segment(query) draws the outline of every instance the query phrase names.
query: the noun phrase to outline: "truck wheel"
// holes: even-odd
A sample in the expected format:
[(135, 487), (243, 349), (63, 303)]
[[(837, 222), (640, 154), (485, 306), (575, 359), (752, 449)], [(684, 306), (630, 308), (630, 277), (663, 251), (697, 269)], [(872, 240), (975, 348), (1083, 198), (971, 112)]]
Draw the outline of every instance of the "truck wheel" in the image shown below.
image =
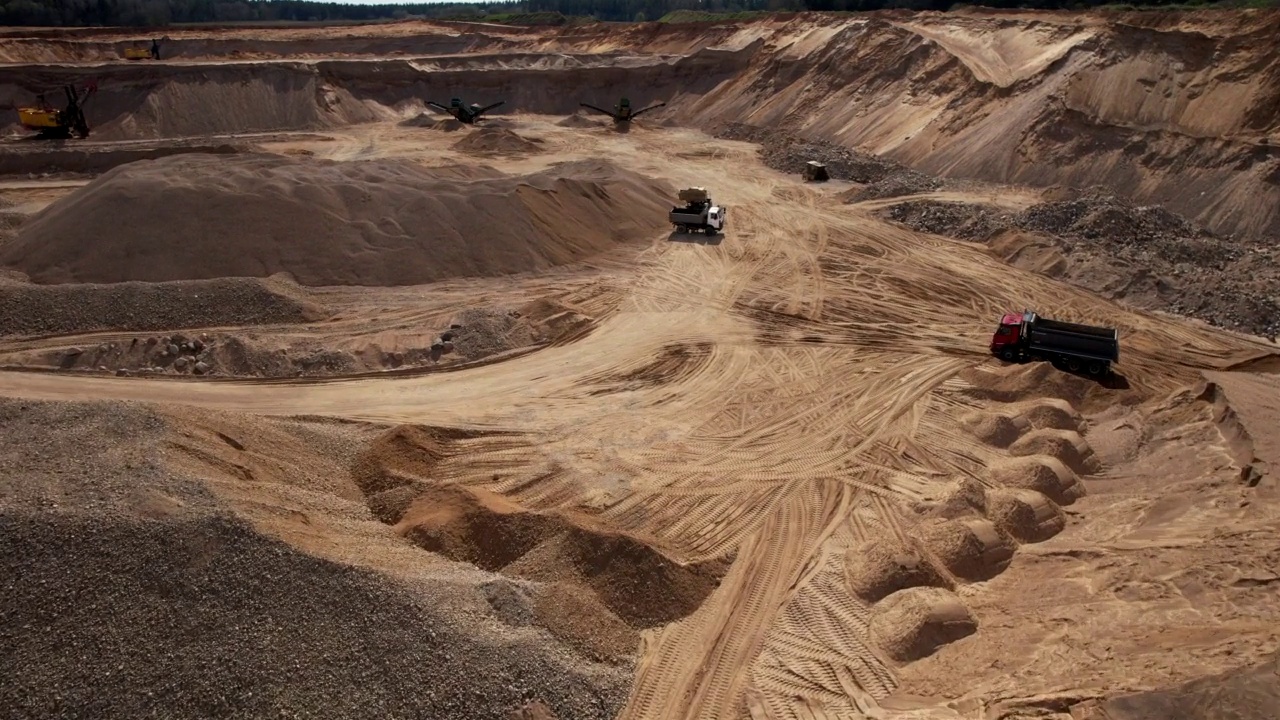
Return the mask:
[(1078, 372), (1081, 367), (1081, 363), (1078, 359), (1072, 358), (1067, 361), (1068, 369), (1072, 372)]
[(1102, 374), (1103, 367), (1101, 363), (1097, 362), (1090, 362), (1087, 368), (1088, 374), (1096, 376)]
[(676, 228), (675, 232), (679, 234), (684, 234), (687, 232), (686, 227), (682, 225), (677, 225)]
[(1011, 348), (1006, 348), (1001, 351), (1000, 357), (1004, 360), (1008, 362), (1012, 362), (1016, 361), (1017, 357), (1017, 353)]

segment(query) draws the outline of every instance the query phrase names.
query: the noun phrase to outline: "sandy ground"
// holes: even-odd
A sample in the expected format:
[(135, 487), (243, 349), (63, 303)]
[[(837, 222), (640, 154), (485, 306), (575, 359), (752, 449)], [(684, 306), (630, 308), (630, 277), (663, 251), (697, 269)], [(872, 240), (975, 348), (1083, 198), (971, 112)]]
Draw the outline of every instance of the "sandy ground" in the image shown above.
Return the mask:
[[(1275, 717), (1275, 656), (1280, 644), (1275, 355), (1273, 343), (1121, 304), (1008, 263), (986, 247), (916, 232), (883, 218), (884, 202), (846, 203), (849, 183), (809, 184), (765, 166), (757, 146), (651, 121), (629, 129), (567, 127), (562, 115), (503, 111), (490, 124), (513, 134), (472, 141), (482, 130), (401, 125), (421, 108), (384, 106), (325, 128), (257, 140), (254, 151), (319, 163), (397, 160), (435, 170), (463, 164), (521, 177), (574, 161), (606, 161), (671, 188), (702, 184), (729, 208), (727, 233), (710, 238), (647, 230), (522, 273), (386, 287), (310, 285), (275, 276), (219, 290), (226, 313), (147, 324), (143, 308), (120, 320), (115, 283), (31, 285), (12, 268), (0, 286), (34, 304), (67, 301), (84, 312), (30, 311), (50, 327), (0, 339), (6, 470), (0, 490), (9, 581), (0, 597), (7, 654), (2, 704), (33, 714), (82, 711), (199, 716), (229, 714), (509, 716), (657, 718), (1150, 718), (1171, 706)], [(1053, 67), (1096, 34), (1122, 30), (1087, 24), (973, 36), (972, 19), (928, 15), (889, 24), (945, 47), (981, 82), (1009, 88)], [(986, 343), (1000, 314), (1029, 306), (1057, 318), (1117, 326), (1123, 343), (1117, 377), (1101, 382), (990, 358)], [(801, 58), (828, 45), (840, 29), (732, 25), (700, 38), (658, 37), (648, 51), (697, 55), (699, 43), (731, 55), (765, 34)], [(63, 179), (4, 186), (5, 250), (13, 253), (28, 230), (112, 179), (84, 189)], [(566, 46), (597, 53), (627, 48), (635, 37), (484, 37), (544, 54), (551, 74)], [(933, 189), (921, 198), (1024, 209), (1043, 198), (1036, 189)], [(323, 43), (331, 29), (309, 38), (258, 30), (226, 35), (225, 42)], [(183, 278), (147, 284), (155, 303), (190, 307)], [(150, 669), (154, 652), (203, 680), (172, 687)], [(243, 662), (214, 667), (182, 649), (183, 636)], [(238, 306), (267, 296), (278, 315), (235, 320)], [(289, 670), (279, 638), (294, 635), (306, 664)], [(65, 649), (92, 636), (103, 662), (87, 662)], [(544, 198), (553, 209), (565, 193), (597, 193), (580, 178)], [(608, 232), (609, 215), (561, 218)], [(51, 547), (101, 562), (59, 563)], [(321, 609), (303, 600), (316, 593), (341, 599)], [(58, 588), (59, 604), (41, 606), (41, 588)], [(287, 246), (290, 236), (272, 230), (259, 241)], [(210, 56), (223, 40), (193, 36)], [(140, 167), (156, 178), (171, 157)], [(556, 239), (555, 223), (531, 230)]]

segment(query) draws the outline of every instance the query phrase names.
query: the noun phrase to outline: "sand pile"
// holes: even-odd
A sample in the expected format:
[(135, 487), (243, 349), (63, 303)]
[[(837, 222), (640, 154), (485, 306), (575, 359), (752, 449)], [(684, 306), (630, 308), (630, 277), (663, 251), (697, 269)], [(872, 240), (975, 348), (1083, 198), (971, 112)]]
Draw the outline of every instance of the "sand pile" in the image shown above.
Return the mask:
[(908, 662), (932, 655), (940, 647), (977, 632), (977, 622), (955, 593), (939, 588), (911, 588), (893, 594), (874, 606), (870, 623), (871, 638), (891, 657), (899, 662)]
[(556, 125), (569, 128), (582, 128), (597, 127), (601, 125), (602, 115), (601, 120), (597, 120), (585, 111), (578, 111), (557, 122)]
[[(177, 431), (168, 419), (140, 407), (121, 403), (57, 404), (0, 400), (0, 460), (8, 470), (0, 483), (0, 570), (6, 582), (0, 597), (0, 674), (0, 705), (17, 717), (51, 717), (86, 712), (107, 717), (314, 716), (357, 719), (370, 716), (498, 718), (538, 698), (563, 718), (614, 718), (627, 696), (629, 677), (584, 662), (540, 636), (491, 633), (492, 617), (461, 614), (440, 603), (437, 596), (375, 573), (322, 560), (264, 535), (230, 513), (202, 482), (159, 465)], [(457, 692), (458, 678), (466, 678), (467, 692)]]
[(867, 603), (874, 603), (893, 593), (907, 588), (920, 586), (949, 587), (949, 583), (938, 570), (930, 559), (916, 547), (903, 545), (894, 541), (877, 539), (847, 550), (846, 580), (852, 592)]
[(924, 543), (952, 574), (965, 580), (978, 581), (989, 579), (1005, 569), (1013, 557), (1014, 547), (1008, 537), (1001, 532), (989, 520), (974, 518), (952, 520), (928, 520), (920, 526), (919, 532)]
[(139, 331), (220, 326), (313, 322), (328, 314), (321, 305), (306, 297), (305, 291), (284, 278), (220, 278), (222, 279), (156, 283), (133, 282), (106, 284), (48, 286), (0, 280), (0, 335), (47, 335), (81, 333), (100, 330)]
[(566, 582), (588, 589), (614, 614), (631, 627), (639, 629), (662, 625), (692, 614), (718, 585), (729, 563), (715, 561), (693, 565), (679, 565), (635, 538), (566, 526), (567, 531), (550, 540), (504, 569), (505, 573), (547, 583)]
[(525, 138), (508, 129), (491, 127), (484, 127), (466, 135), (452, 145), (453, 149), (463, 152), (479, 154), (515, 154), (539, 152), (544, 140)]
[(662, 231), (673, 191), (669, 187), (603, 161), (566, 162), (529, 176), (492, 178), (490, 170), (462, 180), (457, 170), (438, 172), (407, 161), (337, 162), (313, 159), (247, 155), (215, 159), (193, 156), (178, 156), (119, 167), (35, 215), (0, 251), (0, 263), (26, 272), (36, 283), (153, 281), (265, 276), (286, 271), (304, 285), (408, 285), (466, 276), (490, 276), (533, 271), (582, 260)]
[(424, 488), (409, 506), (395, 527), (396, 531), (423, 549), (491, 571), (499, 570), (516, 560), (550, 536), (563, 530), (564, 525), (558, 518), (531, 513), (500, 496), (481, 489), (446, 485), (431, 485)]
[(1088, 474), (1096, 472), (1100, 469), (1100, 464), (1085, 439), (1074, 431), (1045, 428), (1035, 430), (1021, 437), (1009, 447), (1009, 453), (1015, 456), (1046, 455), (1056, 458), (1077, 474)]
[(998, 490), (988, 494), (988, 516), (996, 526), (1020, 542), (1027, 543), (1041, 542), (1058, 534), (1065, 526), (1065, 516), (1059, 507), (1043, 494), (1028, 490)]
[(409, 127), (432, 128), (441, 122), (436, 117), (429, 113), (423, 112), (411, 118), (408, 118), (397, 124), (402, 127)]
[(1046, 455), (1028, 455), (1003, 459), (989, 466), (990, 479), (997, 485), (1010, 488), (1031, 490), (1045, 495), (1060, 505), (1069, 505), (1084, 494), (1084, 489), (1075, 473), (1057, 458)]
[(1033, 428), (1030, 421), (1020, 414), (1000, 414), (979, 411), (971, 413), (960, 418), (960, 425), (969, 433), (984, 443), (994, 447), (1005, 448), (1012, 444), (1023, 434)]

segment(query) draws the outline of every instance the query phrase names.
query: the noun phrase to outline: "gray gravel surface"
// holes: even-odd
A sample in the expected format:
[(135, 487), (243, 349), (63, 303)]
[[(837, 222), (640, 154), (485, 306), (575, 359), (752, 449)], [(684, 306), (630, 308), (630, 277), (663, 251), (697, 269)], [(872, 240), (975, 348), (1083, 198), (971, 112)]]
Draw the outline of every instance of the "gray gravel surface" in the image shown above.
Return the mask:
[(172, 474), (162, 465), (170, 421), (144, 407), (120, 403), (40, 403), (0, 400), (0, 629), (0, 716), (31, 718), (233, 718), (284, 717), (335, 718), (502, 718), (532, 700), (542, 700), (561, 718), (613, 718), (625, 700), (629, 684), (624, 673), (599, 672), (535, 638), (498, 640), (442, 610), (427, 588), (412, 590), (379, 574), (313, 558), (261, 533), (220, 506), (200, 481)]
[(765, 165), (780, 172), (800, 174), (808, 161), (817, 161), (825, 164), (832, 179), (853, 181), (867, 186), (851, 194), (849, 200), (854, 201), (919, 193), (941, 187), (940, 181), (912, 170), (894, 161), (828, 142), (801, 138), (785, 130), (761, 128), (731, 122), (716, 130), (716, 137), (757, 143), (761, 145), (760, 156)]
[(224, 278), (220, 279), (155, 283), (129, 282), (115, 284), (39, 285), (0, 280), (0, 335), (52, 335), (106, 330), (139, 331), (220, 326), (303, 322), (317, 319), (323, 314), (319, 306), (273, 288), (267, 281), (250, 278)]
[[(1136, 206), (1099, 188), (1090, 188), (1073, 200), (1039, 203), (1020, 213), (1009, 213), (989, 206), (918, 200), (893, 205), (884, 215), (917, 230), (963, 239), (986, 240), (999, 231), (1014, 228), (1048, 235), (1070, 264), (1069, 279), (1108, 296), (1129, 299), (1142, 307), (1167, 311), (1204, 320), (1210, 324), (1271, 338), (1280, 335), (1280, 267), (1276, 240), (1213, 235), (1180, 216), (1158, 206)], [(1132, 283), (1102, 282), (1102, 276), (1125, 272), (1151, 288), (1139, 294)], [(1099, 287), (1090, 286), (1090, 277), (1099, 278)]]

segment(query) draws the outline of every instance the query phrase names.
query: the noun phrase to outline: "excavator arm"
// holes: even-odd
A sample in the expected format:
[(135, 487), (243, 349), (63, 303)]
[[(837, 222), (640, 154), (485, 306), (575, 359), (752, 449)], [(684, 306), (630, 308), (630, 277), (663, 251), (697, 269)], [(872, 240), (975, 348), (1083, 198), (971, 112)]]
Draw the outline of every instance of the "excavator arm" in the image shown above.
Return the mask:
[(426, 105), (440, 110), (451, 115), (454, 114), (452, 109), (448, 107), (441, 104), (430, 101), (426, 101)]
[(499, 101), (488, 106), (481, 108), (477, 110), (473, 111), (473, 117), (478, 117), (483, 114), (495, 108), (505, 104), (505, 101)]
[(641, 114), (650, 110), (665, 106), (665, 103), (658, 103), (647, 107), (633, 112), (631, 116), (633, 118), (637, 117)]
[(616, 113), (612, 111), (603, 109), (586, 103), (580, 103), (581, 106), (591, 109), (603, 114), (608, 115), (616, 119), (618, 117)]

